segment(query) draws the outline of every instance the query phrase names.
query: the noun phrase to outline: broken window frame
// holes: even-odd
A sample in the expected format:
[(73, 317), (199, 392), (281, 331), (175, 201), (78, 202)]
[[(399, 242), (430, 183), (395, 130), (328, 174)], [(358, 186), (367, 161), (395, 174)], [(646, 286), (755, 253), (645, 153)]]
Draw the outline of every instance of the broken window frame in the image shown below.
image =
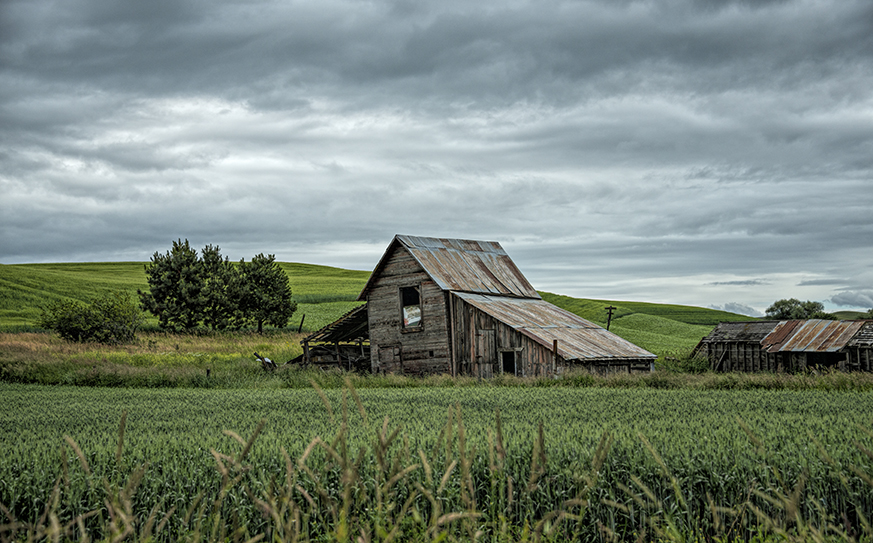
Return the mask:
[[(403, 331), (418, 331), (423, 329), (423, 318), (422, 289), (420, 283), (419, 285), (402, 287), (399, 288), (399, 298), (401, 325)], [(413, 324), (407, 324), (407, 308), (417, 308), (418, 314), (418, 320)], [(407, 294), (416, 293), (417, 304), (407, 304)]]

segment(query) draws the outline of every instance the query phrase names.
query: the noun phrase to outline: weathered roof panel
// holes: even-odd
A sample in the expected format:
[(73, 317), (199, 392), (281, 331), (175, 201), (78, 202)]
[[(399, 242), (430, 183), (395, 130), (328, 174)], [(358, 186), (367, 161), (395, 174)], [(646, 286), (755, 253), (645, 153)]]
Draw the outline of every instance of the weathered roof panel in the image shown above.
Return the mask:
[(856, 335), (848, 342), (848, 346), (855, 347), (869, 347), (873, 346), (873, 321), (868, 320), (863, 322), (863, 325)]
[(539, 295), (523, 275), (498, 242), (434, 238), (403, 235), (396, 235), (389, 247), (358, 299), (364, 299), (388, 254), (397, 244), (401, 244), (415, 259), (442, 290), (501, 295), (540, 299)]
[(702, 339), (702, 343), (716, 343), (736, 341), (743, 342), (758, 342), (772, 333), (780, 323), (779, 321), (743, 321), (739, 322), (720, 322), (707, 336)]
[(365, 303), (348, 312), (338, 319), (303, 339), (301, 343), (307, 343), (320, 342), (328, 343), (343, 342), (352, 342), (360, 339), (365, 341), (369, 340), (369, 328), (367, 308), (367, 304)]
[(454, 295), (547, 348), (552, 349), (554, 340), (558, 340), (558, 354), (566, 360), (591, 361), (609, 360), (618, 362), (625, 360), (656, 359), (656, 355), (652, 354), (593, 323), (541, 299), (526, 299), (455, 292)]

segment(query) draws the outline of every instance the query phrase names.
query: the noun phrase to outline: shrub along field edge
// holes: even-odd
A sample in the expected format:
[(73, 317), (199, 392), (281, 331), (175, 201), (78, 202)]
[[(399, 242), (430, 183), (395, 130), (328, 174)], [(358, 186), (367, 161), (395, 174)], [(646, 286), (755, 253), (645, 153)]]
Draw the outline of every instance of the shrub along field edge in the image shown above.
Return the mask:
[[(92, 386), (238, 389), (243, 388), (309, 388), (314, 381), (324, 388), (341, 388), (348, 377), (356, 388), (473, 387), (578, 387), (725, 390), (783, 389), (788, 390), (873, 390), (873, 374), (832, 372), (821, 374), (745, 374), (689, 373), (681, 360), (656, 365), (656, 372), (643, 374), (595, 375), (579, 369), (559, 378), (522, 378), (503, 376), (489, 380), (441, 375), (422, 378), (393, 375), (369, 375), (281, 365), (301, 354), (300, 340), (304, 334), (270, 331), (264, 334), (212, 333), (199, 335), (156, 333), (141, 334), (136, 344), (109, 346), (68, 342), (47, 333), (0, 333), (0, 382)], [(254, 351), (270, 358), (282, 366), (274, 372), (265, 372), (254, 356)]]

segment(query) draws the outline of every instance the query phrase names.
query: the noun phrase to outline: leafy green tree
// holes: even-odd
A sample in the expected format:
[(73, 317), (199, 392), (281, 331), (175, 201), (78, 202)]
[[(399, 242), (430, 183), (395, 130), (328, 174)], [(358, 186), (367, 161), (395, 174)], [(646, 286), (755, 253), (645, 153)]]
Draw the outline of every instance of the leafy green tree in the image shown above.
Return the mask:
[(288, 277), (275, 261), (274, 255), (265, 256), (262, 252), (247, 263), (243, 259), (240, 263), (240, 270), (244, 292), (240, 305), (240, 309), (244, 315), (246, 320), (256, 324), (258, 333), (263, 333), (263, 324), (268, 324), (278, 327), (284, 327), (296, 309), (296, 303), (292, 299), (292, 293)]
[(203, 310), (203, 323), (213, 330), (222, 330), (240, 325), (239, 305), (243, 295), (243, 284), (238, 268), (226, 258), (222, 258), (219, 246), (208, 245), (201, 251), (204, 274), (204, 287), (202, 293), (204, 303)]
[(765, 314), (767, 318), (785, 320), (821, 319), (832, 320), (837, 318), (824, 311), (824, 306), (821, 302), (809, 301), (803, 302), (794, 298), (778, 300), (765, 310)]
[(871, 309), (867, 311), (868, 312), (861, 317), (864, 319), (873, 319), (873, 308), (871, 308)]
[(85, 342), (91, 341), (110, 344), (129, 343), (135, 339), (137, 329), (142, 325), (143, 319), (139, 306), (128, 293), (115, 292), (103, 296), (88, 304), (70, 300), (58, 300), (43, 308), (37, 322), (40, 327), (53, 330), (61, 337), (70, 341)]
[(203, 295), (206, 284), (205, 270), (195, 249), (191, 249), (187, 238), (184, 243), (180, 240), (173, 242), (173, 248), (164, 255), (155, 252), (150, 263), (144, 266), (150, 291), (138, 291), (143, 308), (157, 317), (162, 328), (194, 330), (202, 319), (206, 300)]

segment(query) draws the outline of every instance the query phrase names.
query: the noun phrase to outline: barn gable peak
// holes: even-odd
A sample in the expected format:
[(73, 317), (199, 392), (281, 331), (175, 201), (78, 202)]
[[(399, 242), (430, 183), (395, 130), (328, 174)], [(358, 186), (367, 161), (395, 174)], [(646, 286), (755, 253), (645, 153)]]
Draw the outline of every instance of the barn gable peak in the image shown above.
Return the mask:
[(357, 300), (366, 300), (369, 292), (375, 282), (380, 276), (389, 256), (400, 246), (409, 253), (441, 290), (450, 291), (539, 299), (539, 295), (523, 275), (498, 242), (396, 235), (384, 253)]

